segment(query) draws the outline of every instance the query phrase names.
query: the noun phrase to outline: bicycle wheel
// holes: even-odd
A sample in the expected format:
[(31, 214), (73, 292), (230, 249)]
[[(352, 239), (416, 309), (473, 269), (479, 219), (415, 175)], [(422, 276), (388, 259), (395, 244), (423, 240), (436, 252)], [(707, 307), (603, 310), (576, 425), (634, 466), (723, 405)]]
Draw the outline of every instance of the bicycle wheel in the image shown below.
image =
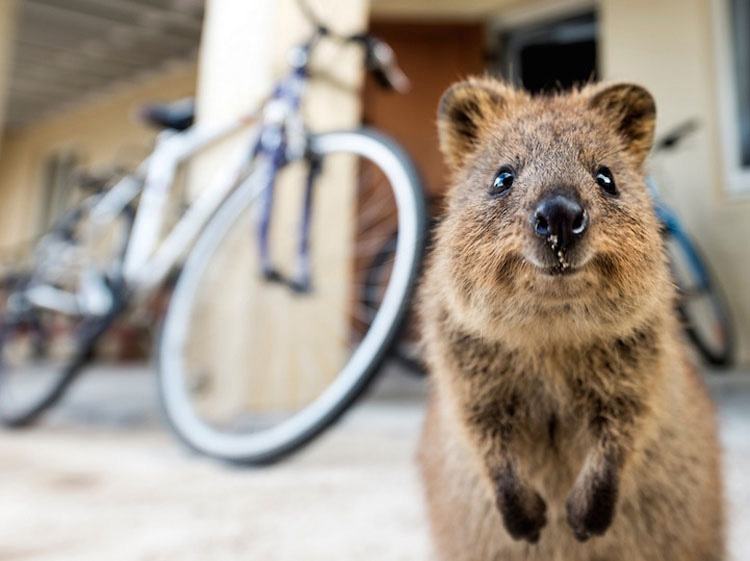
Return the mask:
[[(166, 415), (177, 435), (193, 449), (220, 459), (242, 463), (272, 462), (308, 442), (337, 419), (366, 387), (393, 340), (407, 308), (421, 257), (424, 234), (424, 213), (421, 186), (413, 167), (398, 146), (377, 133), (363, 130), (323, 134), (312, 138), (311, 149), (322, 162), (322, 171), (315, 184), (310, 237), (311, 290), (303, 293), (261, 278), (255, 232), (255, 203), (260, 189), (257, 181), (249, 181), (229, 197), (209, 223), (189, 255), (165, 317), (159, 351), (161, 397)], [(287, 274), (296, 254), (296, 231), (306, 170), (300, 162), (283, 169), (277, 185), (271, 248), (276, 267)], [(362, 303), (360, 286), (367, 277), (367, 265), (393, 231), (398, 231), (397, 249), (384, 297), (372, 316)]]
[(669, 230), (666, 245), (670, 260), (670, 264), (678, 289), (678, 310), (683, 320), (685, 332), (706, 363), (713, 366), (730, 366), (733, 360), (734, 342), (733, 332), (727, 306), (704, 261), (695, 247), (684, 232), (680, 230)]
[(95, 198), (86, 200), (64, 217), (40, 242), (35, 251), (33, 268), (5, 287), (0, 298), (0, 423), (9, 427), (20, 427), (29, 424), (61, 398), (65, 390), (88, 360), (93, 346), (122, 306), (117, 288), (105, 274), (105, 262), (119, 259), (132, 223), (132, 212), (128, 210), (106, 225), (89, 226), (86, 221)]

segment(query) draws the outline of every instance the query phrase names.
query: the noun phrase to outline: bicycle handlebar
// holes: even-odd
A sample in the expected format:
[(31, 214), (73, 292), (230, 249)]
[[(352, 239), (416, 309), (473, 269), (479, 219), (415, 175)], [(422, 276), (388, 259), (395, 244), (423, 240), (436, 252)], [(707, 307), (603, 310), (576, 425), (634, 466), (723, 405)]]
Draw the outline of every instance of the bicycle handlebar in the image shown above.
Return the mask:
[(657, 153), (664, 151), (668, 151), (675, 148), (685, 138), (697, 130), (699, 126), (699, 122), (697, 119), (693, 118), (679, 124), (660, 138), (655, 141), (653, 151)]
[(342, 35), (333, 31), (316, 16), (308, 4), (306, 0), (297, 0), (297, 4), (305, 17), (314, 25), (315, 29), (313, 36), (305, 46), (307, 51), (311, 50), (318, 40), (323, 37), (330, 38), (342, 43), (353, 43), (361, 45), (365, 50), (365, 67), (372, 72), (375, 79), (382, 87), (404, 93), (410, 89), (410, 81), (397, 64), (395, 54), (389, 45), (371, 34), (364, 32), (347, 35)]

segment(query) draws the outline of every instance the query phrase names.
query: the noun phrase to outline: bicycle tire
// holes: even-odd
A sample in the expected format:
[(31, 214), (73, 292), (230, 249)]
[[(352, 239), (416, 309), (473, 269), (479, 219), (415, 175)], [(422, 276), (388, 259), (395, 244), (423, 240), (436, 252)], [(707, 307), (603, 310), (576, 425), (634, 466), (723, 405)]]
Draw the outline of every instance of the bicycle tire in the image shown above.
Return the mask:
[[(687, 336), (707, 365), (725, 368), (732, 365), (734, 356), (734, 333), (727, 305), (702, 254), (683, 231), (670, 230), (667, 235), (667, 247), (674, 272), (678, 258), (674, 248), (676, 247), (689, 264), (687, 273), (682, 274), (692, 277), (689, 283), (681, 279), (679, 274), (675, 274), (678, 291), (678, 312), (683, 322), (683, 328)], [(690, 299), (702, 298), (708, 299), (710, 314), (695, 314), (690, 305)], [(713, 323), (711, 330), (716, 334), (715, 341), (711, 342), (706, 337), (704, 324), (708, 321)], [(690, 288), (695, 285), (699, 288)], [(674, 244), (668, 242), (673, 240)]]
[(91, 353), (98, 340), (117, 316), (122, 308), (118, 304), (109, 315), (91, 320), (85, 327), (86, 332), (80, 339), (77, 350), (73, 359), (61, 369), (58, 375), (45, 393), (22, 411), (13, 414), (9, 414), (0, 408), (0, 424), (8, 428), (23, 428), (32, 424), (46, 411), (57, 403), (63, 396), (70, 385), (81, 372), (82, 368), (90, 361)]
[(312, 136), (310, 144), (312, 152), (321, 158), (331, 154), (350, 154), (373, 161), (390, 181), (398, 206), (399, 229), (403, 236), (402, 249), (397, 258), (398, 273), (389, 288), (387, 300), (359, 346), (329, 386), (317, 397), (290, 418), (268, 429), (252, 434), (236, 434), (221, 431), (205, 423), (193, 409), (188, 392), (187, 371), (183, 356), (187, 339), (187, 328), (203, 273), (222, 240), (243, 211), (251, 207), (259, 193), (260, 187), (251, 183), (236, 190), (222, 205), (204, 230), (189, 254), (165, 316), (158, 350), (159, 386), (162, 407), (169, 425), (180, 440), (193, 450), (220, 460), (240, 464), (265, 464), (273, 462), (299, 449), (335, 422), (365, 390), (374, 377), (398, 331), (408, 308), (421, 260), (425, 235), (425, 213), (422, 186), (414, 166), (400, 147), (382, 134), (368, 129), (335, 132)]

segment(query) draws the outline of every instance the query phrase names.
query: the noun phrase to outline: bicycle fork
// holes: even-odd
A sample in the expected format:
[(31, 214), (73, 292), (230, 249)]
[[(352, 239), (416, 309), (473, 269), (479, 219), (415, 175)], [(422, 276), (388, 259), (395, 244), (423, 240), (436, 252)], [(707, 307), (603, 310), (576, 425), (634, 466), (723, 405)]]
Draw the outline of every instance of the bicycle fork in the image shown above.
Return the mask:
[(277, 149), (270, 155), (271, 163), (262, 197), (260, 218), (258, 224), (258, 240), (261, 274), (266, 281), (284, 283), (295, 292), (304, 293), (311, 291), (310, 248), (309, 244), (312, 208), (315, 183), (321, 171), (322, 163), (318, 156), (309, 156), (305, 159), (309, 164), (304, 190), (302, 212), (298, 230), (297, 251), (295, 271), (291, 277), (286, 277), (277, 269), (273, 265), (270, 253), (270, 235), (276, 179), (279, 170), (287, 163), (285, 158), (283, 149)]

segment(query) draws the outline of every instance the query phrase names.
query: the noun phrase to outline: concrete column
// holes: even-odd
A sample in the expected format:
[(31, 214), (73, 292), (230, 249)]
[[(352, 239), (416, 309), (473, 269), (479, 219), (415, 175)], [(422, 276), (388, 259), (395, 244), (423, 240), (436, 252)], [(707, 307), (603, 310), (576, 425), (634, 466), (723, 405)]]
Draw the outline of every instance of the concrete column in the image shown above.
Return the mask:
[(15, 35), (15, 31), (17, 10), (17, 0), (3, 0), (0, 4), (0, 150), (2, 147), (2, 132), (4, 128), (5, 117), (7, 109), (6, 105), (10, 86), (10, 79), (13, 45)]
[[(253, 216), (249, 214), (223, 256), (218, 254), (211, 268), (214, 283), (201, 300), (202, 309), (196, 318), (194, 360), (198, 370), (218, 372), (206, 395), (204, 407), (210, 415), (222, 415), (251, 405), (287, 408), (310, 400), (330, 379), (314, 379), (316, 372), (309, 372), (315, 358), (323, 356), (332, 365), (342, 365), (346, 354), (345, 338), (350, 322), (348, 307), (351, 284), (347, 271), (319, 268), (312, 271), (320, 290), (312, 295), (300, 297), (286, 288), (259, 281)], [(275, 79), (287, 70), (288, 49), (307, 38), (313, 29), (299, 11), (296, 0), (208, 0), (200, 56), (197, 108), (198, 123), (220, 124), (253, 110), (268, 93)], [(323, 81), (313, 81), (305, 98), (304, 113), (310, 128), (317, 131), (353, 127), (360, 121), (359, 86), (361, 82), (362, 52), (356, 47), (347, 47), (325, 40), (316, 51), (315, 65), (353, 89), (347, 91)], [(330, 256), (347, 256), (353, 239), (356, 198), (356, 161), (343, 159), (326, 166), (325, 191), (316, 200), (312, 237), (316, 252)], [(293, 243), (299, 222), (304, 169), (299, 165), (286, 169), (277, 186), (273, 218), (271, 248), (275, 262), (284, 272), (291, 272), (295, 254)], [(368, 0), (311, 0), (310, 5), (329, 26), (343, 32), (354, 32), (366, 27)], [(206, 153), (190, 170), (190, 190), (197, 192), (241, 150), (247, 150), (247, 135), (239, 134)], [(305, 360), (291, 356), (289, 349), (304, 342), (315, 354)], [(329, 332), (332, 325), (339, 337)]]
[[(313, 29), (298, 8), (298, 0), (207, 0), (199, 60), (199, 72), (197, 88), (197, 121), (202, 124), (219, 125), (254, 110), (270, 90), (275, 79), (287, 70), (287, 58), (290, 48), (308, 38)], [(359, 117), (359, 94), (314, 79), (306, 99), (306, 119), (313, 130), (335, 129), (357, 124)], [(342, 84), (356, 90), (361, 81), (361, 52), (357, 46), (344, 47), (331, 41), (324, 40), (316, 50), (316, 64)], [(336, 31), (349, 32), (363, 29), (366, 25), (369, 0), (306, 0), (317, 15)], [(244, 146), (245, 136), (239, 135), (228, 143), (218, 146), (191, 169), (191, 190), (197, 192), (208, 183), (215, 170), (228, 161), (233, 148)]]

